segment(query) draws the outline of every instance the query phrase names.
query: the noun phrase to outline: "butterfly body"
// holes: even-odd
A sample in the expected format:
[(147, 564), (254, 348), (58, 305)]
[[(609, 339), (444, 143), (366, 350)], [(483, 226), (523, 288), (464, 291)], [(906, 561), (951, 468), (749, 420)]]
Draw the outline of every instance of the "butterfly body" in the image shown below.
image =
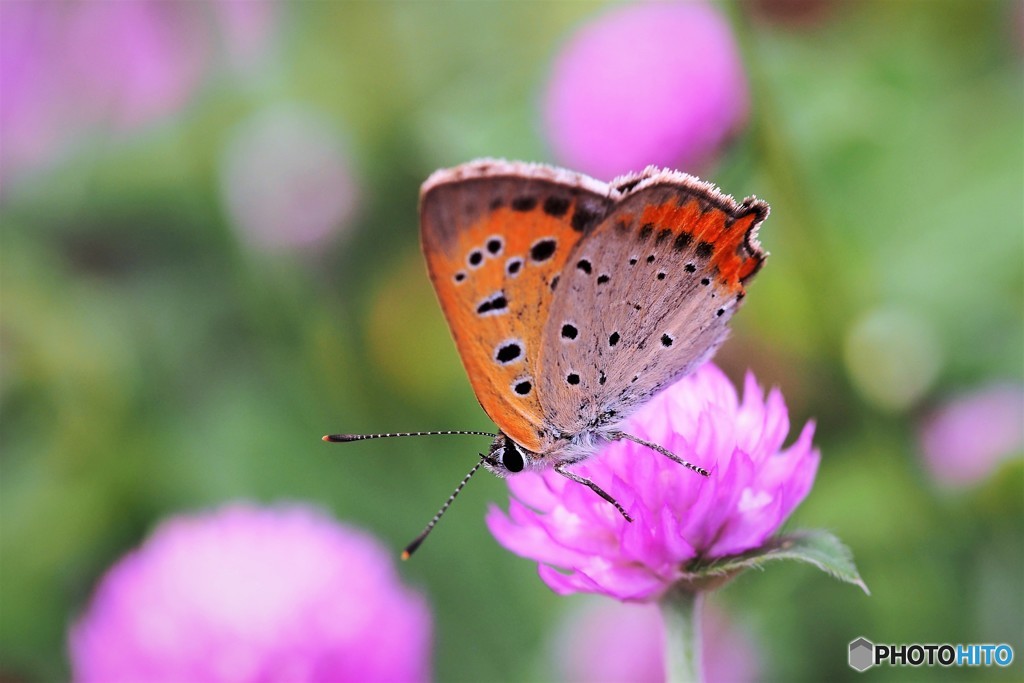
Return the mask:
[(738, 203), (710, 185), (685, 174), (651, 168), (606, 184), (576, 173), (542, 165), (484, 159), (434, 173), (420, 191), (421, 240), (430, 276), (478, 400), (500, 430), (482, 464), (498, 475), (551, 468), (575, 479), (563, 467), (587, 458), (609, 441), (630, 437), (620, 425), (655, 392), (708, 359), (727, 336), (727, 323), (745, 295), (744, 284), (760, 267), (765, 257), (755, 237), (758, 226), (767, 217), (768, 205), (753, 198)]

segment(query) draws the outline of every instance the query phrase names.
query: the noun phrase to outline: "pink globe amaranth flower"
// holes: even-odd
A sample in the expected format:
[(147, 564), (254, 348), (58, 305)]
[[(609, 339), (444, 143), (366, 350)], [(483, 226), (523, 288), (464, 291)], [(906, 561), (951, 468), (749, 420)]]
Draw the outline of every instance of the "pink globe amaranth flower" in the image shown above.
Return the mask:
[(370, 535), (339, 524), (322, 512), (296, 505), (264, 508), (237, 503), (206, 514), (164, 521), (143, 546), (120, 560), (101, 581), (86, 612), (69, 633), (73, 680), (109, 683), (120, 681), (295, 681), (424, 681), (430, 676), (431, 618), (424, 598), (400, 584), (390, 554)]
[(919, 435), (920, 445), (925, 464), (932, 475), (940, 485), (951, 488), (962, 488), (978, 483), (990, 475), (1004, 460), (1024, 454), (1024, 386), (1007, 383), (996, 383), (953, 398), (933, 412), (925, 421)]
[[(554, 643), (554, 657), (560, 680), (569, 683), (662, 683), (666, 680), (665, 663), (665, 636), (662, 616), (655, 605), (622, 603), (596, 599), (575, 609), (559, 627)], [(745, 630), (730, 622), (725, 613), (706, 604), (700, 616), (702, 679), (705, 683), (744, 683), (758, 680), (761, 658), (756, 644)]]
[(556, 59), (545, 95), (544, 116), (549, 139), (559, 162), (606, 180), (651, 165), (698, 170), (746, 121), (749, 104), (748, 89), (738, 49), (728, 23), (717, 8), (704, 2), (639, 3), (615, 9), (586, 24), (570, 41)]
[(694, 565), (759, 548), (774, 534), (811, 488), (821, 455), (812, 447), (813, 423), (808, 423), (790, 448), (782, 448), (790, 426), (782, 394), (774, 388), (765, 399), (752, 373), (747, 374), (742, 402), (727, 377), (710, 363), (656, 395), (624, 424), (623, 431), (665, 447), (686, 460), (711, 471), (706, 479), (645, 447), (626, 440), (611, 443), (599, 453), (570, 469), (594, 481), (623, 505), (635, 521), (627, 522), (614, 508), (589, 489), (550, 471), (540, 474), (525, 473), (508, 479), (513, 496), (507, 516), (494, 506), (487, 515), (488, 526), (501, 545), (518, 554), (539, 561), (539, 576), (557, 593), (592, 592), (632, 601), (655, 601), (673, 584), (692, 580)]

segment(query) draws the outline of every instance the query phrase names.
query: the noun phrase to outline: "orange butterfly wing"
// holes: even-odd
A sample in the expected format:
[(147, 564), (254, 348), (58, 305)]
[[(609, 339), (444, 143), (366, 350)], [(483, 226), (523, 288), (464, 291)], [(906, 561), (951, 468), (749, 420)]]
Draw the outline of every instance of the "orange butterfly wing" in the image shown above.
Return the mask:
[(541, 453), (545, 447), (543, 412), (538, 397), (537, 365), (542, 335), (558, 277), (575, 244), (603, 218), (612, 204), (607, 186), (584, 176), (541, 165), (482, 160), (434, 173), (422, 186), (420, 204), (421, 239), (430, 277), (473, 388), (484, 411), (506, 435), (528, 450)]

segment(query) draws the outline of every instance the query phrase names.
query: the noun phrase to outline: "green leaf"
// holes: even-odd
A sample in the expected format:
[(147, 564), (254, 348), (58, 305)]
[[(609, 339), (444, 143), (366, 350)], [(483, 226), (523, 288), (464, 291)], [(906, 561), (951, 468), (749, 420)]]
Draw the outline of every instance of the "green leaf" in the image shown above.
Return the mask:
[(851, 551), (834, 535), (824, 530), (801, 530), (787, 535), (776, 537), (757, 549), (740, 555), (720, 559), (706, 566), (695, 570), (694, 574), (733, 576), (743, 570), (750, 568), (760, 568), (766, 561), (785, 559), (791, 559), (811, 564), (840, 580), (860, 587), (866, 594), (870, 595), (870, 591), (860, 576), (854, 563)]

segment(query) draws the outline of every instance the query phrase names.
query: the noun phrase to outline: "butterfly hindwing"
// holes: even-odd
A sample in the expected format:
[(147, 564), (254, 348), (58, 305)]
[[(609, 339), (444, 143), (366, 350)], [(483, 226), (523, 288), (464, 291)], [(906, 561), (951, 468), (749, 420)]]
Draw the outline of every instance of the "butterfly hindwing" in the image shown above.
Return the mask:
[(576, 434), (619, 422), (662, 387), (709, 358), (728, 333), (726, 325), (745, 294), (742, 283), (757, 271), (765, 256), (756, 240), (756, 229), (767, 215), (767, 204), (751, 199), (739, 204), (707, 184), (681, 173), (650, 171), (615, 184), (622, 190), (612, 211), (576, 247), (565, 264), (543, 332), (542, 354), (536, 371), (541, 378), (539, 396), (545, 418), (555, 433)]
[(500, 429), (522, 446), (535, 452), (542, 449), (541, 433), (545, 418), (538, 395), (541, 336), (561, 271), (577, 242), (594, 229), (612, 205), (606, 186), (583, 176), (540, 165), (483, 160), (435, 173), (422, 185), (420, 206), (421, 240), (432, 282), (474, 390), (484, 410)]

